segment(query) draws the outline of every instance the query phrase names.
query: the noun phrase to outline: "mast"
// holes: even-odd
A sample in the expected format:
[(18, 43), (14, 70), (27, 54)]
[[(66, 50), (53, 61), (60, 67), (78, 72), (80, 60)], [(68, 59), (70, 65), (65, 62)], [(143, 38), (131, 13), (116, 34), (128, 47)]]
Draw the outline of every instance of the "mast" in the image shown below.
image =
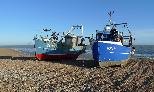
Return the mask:
[(114, 15), (114, 11), (111, 11), (108, 13), (109, 17), (109, 24), (112, 25), (113, 25), (112, 18), (113, 13)]
[(76, 29), (80, 29), (81, 31), (81, 36), (83, 36), (83, 30), (84, 32), (82, 24), (81, 26), (77, 25), (76, 26), (72, 26), (71, 29), (64, 35), (67, 35)]

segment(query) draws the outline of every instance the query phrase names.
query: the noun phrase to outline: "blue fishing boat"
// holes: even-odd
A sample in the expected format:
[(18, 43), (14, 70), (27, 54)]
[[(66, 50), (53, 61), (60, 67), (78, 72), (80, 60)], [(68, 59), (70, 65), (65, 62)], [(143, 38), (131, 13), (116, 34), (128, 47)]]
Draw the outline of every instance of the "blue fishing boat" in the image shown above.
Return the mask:
[[(122, 64), (120, 65), (127, 63), (124, 61), (127, 61), (133, 53), (134, 53), (135, 49), (132, 44), (134, 39), (133, 38), (131, 32), (129, 31), (127, 23), (120, 23), (116, 24), (112, 22), (112, 16), (113, 12), (109, 12), (111, 13), (108, 13), (110, 17), (109, 23), (105, 26), (104, 30), (100, 31), (96, 30), (96, 39), (94, 43), (93, 42), (92, 51), (94, 60), (99, 63), (100, 66), (113, 65), (117, 65)], [(124, 35), (125, 32), (123, 32), (125, 30), (123, 29), (124, 27), (126, 32), (127, 30), (128, 34), (129, 35)], [(118, 26), (122, 26), (123, 27), (121, 29), (120, 27)], [(120, 31), (119, 31), (120, 29), (122, 30)], [(119, 28), (119, 30), (117, 29)]]

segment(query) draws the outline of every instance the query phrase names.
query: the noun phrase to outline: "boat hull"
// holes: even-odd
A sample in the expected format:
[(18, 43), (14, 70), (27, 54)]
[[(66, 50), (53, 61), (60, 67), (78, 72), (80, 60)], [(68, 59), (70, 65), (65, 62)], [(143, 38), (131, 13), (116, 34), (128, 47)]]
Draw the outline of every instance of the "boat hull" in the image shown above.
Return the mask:
[(122, 46), (124, 45), (117, 43), (119, 42), (114, 42), (113, 44), (113, 42), (97, 41), (98, 42), (94, 42), (92, 49), (93, 53), (93, 56), (94, 60), (100, 62), (98, 63), (107, 62), (118, 62), (128, 60), (130, 56), (131, 52), (131, 48), (130, 47)]
[(77, 54), (36, 54), (36, 58), (39, 60), (76, 60), (77, 59), (79, 55)]

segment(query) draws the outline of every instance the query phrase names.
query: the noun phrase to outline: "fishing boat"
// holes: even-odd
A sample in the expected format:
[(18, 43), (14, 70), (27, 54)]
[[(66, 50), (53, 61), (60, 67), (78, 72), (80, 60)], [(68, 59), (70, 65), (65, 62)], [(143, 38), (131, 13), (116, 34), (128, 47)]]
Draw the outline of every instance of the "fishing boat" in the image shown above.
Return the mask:
[[(35, 48), (36, 50), (35, 55), (38, 60), (76, 60), (77, 57), (81, 54), (85, 52), (86, 46), (84, 43), (83, 32), (83, 26), (75, 25), (77, 26), (72, 26), (70, 30), (66, 32), (63, 32), (62, 36), (58, 35), (60, 34), (56, 32), (52, 32), (51, 36), (45, 35), (47, 36), (43, 36), (41, 34), (38, 38), (37, 34), (34, 38), (35, 44)], [(52, 30), (44, 29), (45, 32), (49, 32)], [(78, 31), (77, 33), (74, 32), (75, 30), (79, 30)], [(79, 32), (80, 30), (80, 33), (78, 33)]]
[[(131, 33), (129, 29), (128, 28), (128, 23), (113, 23), (112, 20), (112, 16), (114, 12), (110, 12), (108, 13), (110, 17), (109, 22), (104, 28), (102, 31), (96, 30), (96, 39), (93, 44), (92, 48), (92, 52), (94, 60), (99, 63), (100, 66), (104, 66), (117, 65), (122, 65), (126, 63), (126, 62), (134, 52), (135, 50), (132, 43), (133, 43), (134, 38), (133, 38)], [(126, 33), (127, 31), (128, 35), (127, 35), (123, 33)], [(123, 27), (118, 27), (121, 26)], [(119, 31), (120, 30), (122, 31)], [(124, 31), (126, 32), (123, 32)]]

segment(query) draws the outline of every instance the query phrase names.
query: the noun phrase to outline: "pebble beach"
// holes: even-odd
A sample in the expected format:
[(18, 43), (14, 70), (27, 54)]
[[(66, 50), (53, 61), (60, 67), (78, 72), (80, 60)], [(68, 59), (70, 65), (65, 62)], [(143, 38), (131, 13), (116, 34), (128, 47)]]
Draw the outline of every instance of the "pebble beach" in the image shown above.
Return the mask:
[[(106, 67), (102, 68), (96, 67), (90, 67), (78, 66), (78, 64), (72, 64), (73, 61), (69, 61), (69, 63), (62, 61), (49, 61), (51, 62), (32, 60), (21, 60), (16, 59), (14, 60), (7, 58), (8, 59), (0, 58), (0, 91), (3, 92), (26, 92), (24, 91), (33, 92), (86, 92), (109, 92), (113, 91), (128, 92), (153, 92), (154, 90), (154, 60), (152, 59), (140, 58), (134, 59), (130, 59), (127, 64), (121, 67)], [(0, 57), (3, 56), (9, 56), (18, 57), (22, 56), (22, 53), (9, 49), (0, 49)]]

